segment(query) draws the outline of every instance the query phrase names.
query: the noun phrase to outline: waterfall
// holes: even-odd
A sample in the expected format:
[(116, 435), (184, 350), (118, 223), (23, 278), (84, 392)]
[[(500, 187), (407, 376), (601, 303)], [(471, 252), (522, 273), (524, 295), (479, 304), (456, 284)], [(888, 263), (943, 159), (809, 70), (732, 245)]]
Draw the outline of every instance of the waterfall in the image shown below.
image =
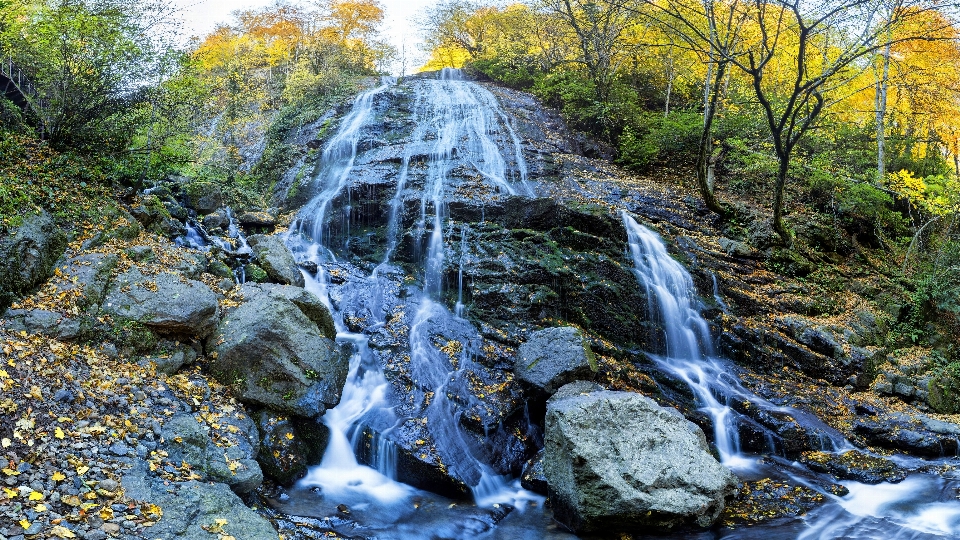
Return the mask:
[[(406, 300), (414, 311), (409, 330), (409, 371), (421, 393), (420, 411), (438, 452), (452, 476), (465, 481), (481, 504), (540, 500), (536, 496), (508, 484), (476, 456), (474, 447), (459, 421), (458, 405), (449, 398), (447, 388), (472, 361), (466, 349), (454, 360), (430, 342), (434, 328), (457, 326), (476, 336), (477, 331), (443, 304), (450, 224), (444, 202), (454, 168), (465, 167), (486, 185), (505, 195), (532, 195), (519, 138), (492, 93), (475, 83), (464, 80), (460, 70), (444, 70), (436, 80), (413, 80), (415, 128), (404, 151), (386, 226), (386, 250), (382, 260), (360, 286), (372, 292), (361, 300), (375, 317), (368, 329), (386, 325), (380, 294), (400, 273), (391, 263), (401, 230), (404, 201), (412, 181), (422, 182), (419, 219), (414, 228), (424, 248), (420, 290)], [(396, 451), (382, 430), (373, 445), (372, 468), (359, 463), (355, 451), (363, 435), (363, 426), (370, 422), (389, 427), (403, 421), (397, 418), (389, 398), (389, 385), (374, 354), (370, 352), (368, 335), (348, 331), (339, 308), (330, 298), (329, 266), (337, 263), (338, 253), (346, 253), (348, 245), (338, 243), (333, 227), (348, 233), (351, 178), (365, 129), (375, 118), (376, 98), (394, 84), (390, 81), (359, 95), (338, 129), (322, 151), (320, 169), (314, 180), (316, 195), (301, 211), (285, 239), (300, 259), (318, 263), (316, 276), (304, 272), (308, 290), (318, 295), (335, 316), (338, 341), (353, 345), (348, 377), (339, 405), (325, 413), (323, 421), (330, 430), (330, 441), (320, 465), (311, 469), (300, 485), (315, 486), (349, 505), (394, 505), (406, 500), (413, 489), (396, 481)], [(414, 156), (426, 156), (426, 170), (412, 171), (411, 162)], [(342, 222), (337, 222), (337, 212), (343, 212)], [(501, 146), (509, 147), (506, 158)]]

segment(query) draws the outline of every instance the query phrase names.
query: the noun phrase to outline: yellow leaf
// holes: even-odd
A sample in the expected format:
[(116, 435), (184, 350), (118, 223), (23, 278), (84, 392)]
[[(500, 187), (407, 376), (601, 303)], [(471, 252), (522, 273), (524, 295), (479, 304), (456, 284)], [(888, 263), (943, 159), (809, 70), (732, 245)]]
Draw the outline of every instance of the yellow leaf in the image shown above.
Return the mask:
[(9, 374), (4, 370), (2, 369), (0, 369), (0, 379), (6, 379), (10, 378)]
[(41, 493), (36, 491), (32, 491), (28, 497), (30, 501), (39, 501), (44, 499), (44, 495)]
[(79, 466), (81, 467), (77, 467), (77, 473), (78, 475), (82, 475), (86, 473), (89, 469), (89, 467), (85, 466)]
[(101, 520), (108, 521), (114, 518), (114, 511), (109, 507), (104, 507), (99, 513)]
[(12, 499), (17, 497), (18, 493), (17, 491), (6, 487), (1, 488), (8, 498)]
[(0, 444), (3, 448), (7, 448), (10, 447), (12, 443), (10, 439), (8, 438), (4, 438), (0, 440)]
[(41, 513), (47, 511), (48, 508), (44, 505), (43, 504), (39, 504), (34, 507), (35, 512)]
[(58, 525), (51, 530), (52, 534), (60, 538), (76, 538), (76, 534), (71, 531), (65, 527)]
[(57, 427), (55, 430), (54, 435), (57, 439), (62, 439), (66, 436), (61, 428)]
[(79, 498), (75, 495), (69, 495), (62, 498), (62, 502), (67, 505), (77, 507), (75, 506), (80, 506), (81, 502)]
[(287, 432), (285, 435), (285, 437), (289, 440), (290, 440), (294, 439), (294, 435), (291, 433)]
[(3, 474), (7, 476), (17, 476), (22, 473), (15, 470), (9, 469), (10, 468), (5, 468), (3, 469), (2, 470)]
[(88, 500), (92, 500), (97, 498), (97, 494), (95, 492), (91, 491), (87, 493), (86, 492), (85, 496)]
[(59, 471), (57, 471), (52, 475), (52, 479), (56, 482), (62, 481), (66, 478), (64, 474)]
[(30, 522), (25, 519), (18, 521), (18, 523), (24, 530), (29, 529), (30, 525), (31, 525)]

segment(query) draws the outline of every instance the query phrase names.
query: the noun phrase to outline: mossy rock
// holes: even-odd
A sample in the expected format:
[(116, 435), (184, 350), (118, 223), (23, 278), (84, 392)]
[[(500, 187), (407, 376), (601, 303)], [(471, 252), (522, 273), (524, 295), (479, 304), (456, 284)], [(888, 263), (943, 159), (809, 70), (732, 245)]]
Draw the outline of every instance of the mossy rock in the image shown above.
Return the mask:
[(245, 276), (246, 281), (260, 283), (265, 283), (269, 281), (269, 278), (267, 272), (259, 266), (251, 263), (246, 265), (244, 268)]
[(953, 414), (960, 413), (960, 365), (956, 364), (951, 364), (948, 366), (936, 371), (928, 384), (928, 389), (929, 393), (928, 400), (929, 404), (935, 411), (945, 414)]

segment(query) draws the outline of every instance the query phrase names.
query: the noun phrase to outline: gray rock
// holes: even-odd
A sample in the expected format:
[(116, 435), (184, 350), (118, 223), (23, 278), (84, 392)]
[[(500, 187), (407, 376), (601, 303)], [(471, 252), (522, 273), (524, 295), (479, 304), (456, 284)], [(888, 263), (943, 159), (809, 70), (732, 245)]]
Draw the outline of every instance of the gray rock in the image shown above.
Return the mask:
[(219, 212), (214, 212), (204, 217), (202, 221), (202, 226), (209, 231), (219, 228), (226, 229), (229, 224), (229, 220), (226, 216)]
[(14, 331), (25, 331), (30, 333), (47, 335), (65, 341), (75, 340), (81, 334), (81, 325), (79, 321), (63, 314), (41, 309), (33, 310), (7, 310), (3, 316), (10, 321), (8, 328)]
[(266, 212), (253, 211), (251, 212), (245, 212), (238, 217), (238, 222), (245, 227), (271, 227), (277, 224), (276, 217)]
[(330, 435), (326, 427), (317, 421), (299, 419), (264, 409), (256, 417), (262, 451), (257, 459), (264, 473), (283, 485), (289, 485), (299, 479), (306, 473), (308, 466), (319, 463)]
[(265, 271), (270, 280), (282, 284), (304, 287), (304, 278), (290, 251), (280, 238), (276, 236), (254, 235), (248, 238), (248, 243), (251, 247), (260, 267)]
[(222, 206), (222, 193), (220, 187), (216, 183), (210, 182), (194, 182), (188, 189), (191, 198), (192, 206), (199, 214), (203, 215), (211, 213), (218, 209)]
[(151, 277), (142, 274), (136, 266), (115, 279), (108, 291), (103, 310), (114, 317), (139, 322), (159, 332), (197, 335), (203, 337), (209, 334), (216, 326), (219, 312), (217, 297), (207, 286), (198, 281), (184, 279), (177, 275), (163, 272)]
[(179, 371), (182, 367), (195, 361), (197, 357), (197, 353), (192, 348), (185, 348), (172, 352), (171, 354), (160, 356), (153, 356), (145, 357), (142, 363), (143, 365), (155, 364), (157, 372), (171, 375)]
[(598, 391), (587, 394), (557, 396), (548, 401), (545, 428), (544, 471), (554, 503), (555, 517), (578, 533), (650, 532), (671, 530), (683, 526), (709, 527), (724, 509), (724, 499), (733, 493), (738, 480), (712, 456), (702, 431), (675, 410), (660, 407), (652, 400), (637, 393)]
[(7, 308), (15, 297), (26, 293), (52, 276), (57, 259), (64, 253), (67, 245), (67, 237), (54, 222), (53, 218), (46, 212), (42, 212), (38, 215), (27, 215), (20, 227), (14, 229), (7, 235), (0, 238), (0, 310)]
[(336, 335), (335, 323), (329, 310), (317, 296), (302, 288), (292, 286), (272, 284), (244, 284), (241, 289), (241, 294), (246, 302), (254, 302), (263, 295), (274, 298), (280, 298), (288, 300), (298, 307), (306, 316), (318, 326), (324, 336), (330, 339), (335, 339)]
[(542, 449), (531, 459), (526, 462), (521, 475), (521, 486), (531, 491), (545, 495), (548, 495), (548, 485), (544, 470), (543, 463), (544, 453)]
[(154, 251), (153, 247), (146, 245), (142, 245), (138, 246), (134, 246), (124, 251), (131, 260), (138, 262), (149, 262), (156, 259), (156, 254)]
[(721, 248), (730, 256), (744, 258), (758, 258), (761, 254), (754, 248), (748, 244), (727, 238), (719, 238), (718, 242)]
[(562, 386), (575, 380), (593, 379), (597, 370), (596, 360), (588, 344), (579, 330), (572, 327), (549, 328), (532, 333), (527, 341), (520, 348), (513, 368), (517, 378), (548, 394), (553, 394)]
[(151, 502), (161, 507), (164, 517), (148, 530), (150, 539), (173, 540), (208, 540), (214, 536), (202, 529), (215, 524), (218, 518), (227, 521), (223, 528), (226, 534), (239, 538), (254, 540), (276, 540), (277, 533), (268, 521), (246, 506), (241, 499), (222, 483), (189, 482), (181, 484), (165, 485), (164, 481), (150, 475), (145, 462), (138, 460), (135, 467), (123, 477), (122, 484), (126, 494), (132, 498)]
[[(254, 460), (258, 447), (251, 444), (246, 432), (239, 438), (244, 444), (238, 444), (224, 448), (215, 445), (207, 433), (207, 428), (199, 423), (193, 416), (186, 414), (178, 414), (171, 418), (163, 427), (162, 436), (169, 460), (175, 463), (186, 462), (196, 469), (205, 473), (209, 479), (229, 485), (232, 490), (241, 494), (251, 492), (263, 482), (263, 474), (258, 463)], [(256, 429), (251, 422), (242, 427), (252, 430), (254, 443), (256, 442)]]
[(215, 350), (209, 369), (223, 383), (231, 386), (238, 398), (245, 402), (269, 407), (278, 411), (306, 417), (315, 417), (337, 404), (348, 370), (348, 354), (333, 341), (323, 336), (321, 330), (291, 301), (262, 294), (256, 301), (244, 303), (225, 317), (216, 332), (208, 341), (208, 348)]

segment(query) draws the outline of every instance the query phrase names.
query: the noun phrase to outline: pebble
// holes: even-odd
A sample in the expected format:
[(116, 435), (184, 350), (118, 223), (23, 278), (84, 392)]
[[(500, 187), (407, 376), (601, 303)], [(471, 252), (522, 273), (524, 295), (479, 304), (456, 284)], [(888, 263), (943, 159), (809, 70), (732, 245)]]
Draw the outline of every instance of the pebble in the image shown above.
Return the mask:
[(68, 403), (72, 402), (75, 398), (73, 393), (66, 389), (61, 389), (56, 392), (54, 396), (55, 400), (62, 403)]
[(129, 446), (125, 444), (121, 443), (117, 443), (109, 447), (110, 452), (118, 456), (125, 456), (129, 454), (130, 450)]
[(36, 535), (40, 533), (43, 529), (43, 524), (39, 522), (36, 522), (32, 524), (24, 531), (24, 535)]
[(107, 491), (111, 492), (115, 491), (119, 484), (116, 480), (110, 479), (106, 479), (99, 482), (99, 487)]
[(136, 522), (130, 520), (126, 520), (122, 522), (122, 526), (127, 529), (133, 529), (137, 526)]
[(115, 535), (120, 532), (120, 525), (113, 523), (106, 523), (101, 526), (101, 530), (106, 534)]
[(104, 540), (109, 537), (104, 531), (100, 530), (95, 530), (86, 534), (84, 537), (87, 540)]

